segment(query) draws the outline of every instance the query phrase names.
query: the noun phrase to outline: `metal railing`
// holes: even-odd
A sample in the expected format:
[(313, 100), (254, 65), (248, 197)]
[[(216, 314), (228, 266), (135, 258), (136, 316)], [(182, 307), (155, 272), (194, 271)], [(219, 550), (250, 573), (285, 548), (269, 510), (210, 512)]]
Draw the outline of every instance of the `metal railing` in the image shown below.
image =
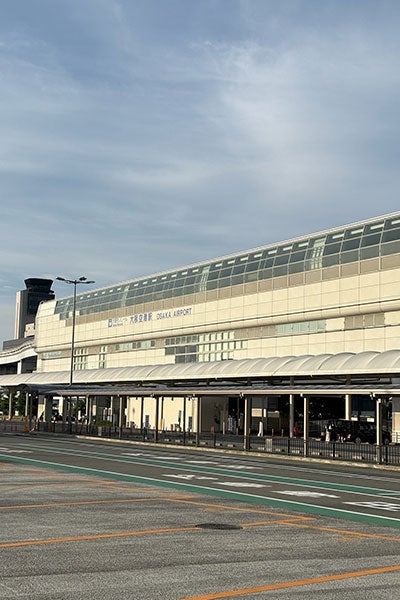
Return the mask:
[(157, 431), (153, 429), (120, 427), (113, 425), (101, 425), (73, 422), (70, 428), (68, 423), (63, 422), (45, 423), (39, 423), (39, 431), (51, 433), (60, 433), (91, 436), (142, 442), (161, 443), (165, 445), (188, 446), (193, 446), (224, 449), (234, 451), (245, 451), (285, 456), (293, 456), (325, 460), (337, 460), (400, 466), (400, 444), (379, 445), (364, 443), (359, 444), (344, 442), (327, 442), (316, 439), (293, 438), (280, 436), (250, 436), (216, 433), (202, 433), (175, 431)]

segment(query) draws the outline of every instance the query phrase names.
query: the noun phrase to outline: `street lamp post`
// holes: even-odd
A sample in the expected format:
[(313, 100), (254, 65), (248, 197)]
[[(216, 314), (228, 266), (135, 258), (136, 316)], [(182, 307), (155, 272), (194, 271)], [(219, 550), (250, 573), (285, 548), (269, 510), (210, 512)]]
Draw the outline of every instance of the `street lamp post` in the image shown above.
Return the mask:
[[(71, 387), (73, 383), (74, 369), (75, 338), (76, 309), (76, 301), (77, 285), (82, 284), (92, 284), (96, 282), (89, 280), (84, 276), (76, 279), (69, 279), (62, 277), (57, 276), (55, 280), (61, 281), (67, 284), (70, 284), (74, 286), (73, 295), (72, 320), (71, 348), (70, 372), (69, 375), (69, 386)], [(69, 428), (70, 432), (72, 431), (71, 414), (71, 399), (70, 397), (69, 410)]]

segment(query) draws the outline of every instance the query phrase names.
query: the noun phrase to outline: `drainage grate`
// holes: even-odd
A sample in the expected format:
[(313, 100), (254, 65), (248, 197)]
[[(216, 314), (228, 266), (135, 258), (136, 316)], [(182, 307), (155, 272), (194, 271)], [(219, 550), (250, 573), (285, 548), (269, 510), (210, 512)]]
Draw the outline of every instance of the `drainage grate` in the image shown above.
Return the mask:
[(223, 530), (240, 530), (243, 528), (239, 525), (228, 524), (222, 523), (204, 523), (200, 524), (197, 524), (196, 527), (202, 529)]

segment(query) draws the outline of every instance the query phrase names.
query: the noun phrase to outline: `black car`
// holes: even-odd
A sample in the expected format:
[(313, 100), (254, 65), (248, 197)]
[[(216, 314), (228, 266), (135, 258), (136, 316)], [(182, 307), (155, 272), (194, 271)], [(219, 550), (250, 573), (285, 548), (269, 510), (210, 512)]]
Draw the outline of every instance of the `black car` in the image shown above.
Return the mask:
[[(331, 424), (331, 441), (337, 441), (359, 443), (376, 443), (377, 437), (377, 431), (374, 423), (368, 422), (347, 420), (343, 419), (339, 419)], [(386, 430), (382, 430), (382, 444), (389, 444), (391, 441), (390, 433)]]

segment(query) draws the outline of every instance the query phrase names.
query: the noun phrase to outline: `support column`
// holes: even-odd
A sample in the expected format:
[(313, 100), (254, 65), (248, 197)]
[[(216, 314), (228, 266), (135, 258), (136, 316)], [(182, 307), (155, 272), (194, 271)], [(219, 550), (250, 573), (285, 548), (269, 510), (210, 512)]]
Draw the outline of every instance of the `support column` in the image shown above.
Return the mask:
[(53, 401), (52, 397), (44, 396), (44, 419), (47, 423), (51, 423), (52, 419), (52, 415)]
[(161, 431), (165, 431), (164, 418), (164, 397), (161, 397), (161, 408), (160, 425), (160, 429)]
[(28, 394), (28, 416), (29, 422), (28, 420), (29, 431), (33, 430), (32, 429), (32, 394)]
[(351, 419), (352, 411), (352, 398), (350, 394), (346, 394), (345, 397), (345, 418), (346, 420), (350, 420)]
[(183, 443), (185, 446), (186, 436), (186, 396), (184, 396), (183, 399)]
[[(110, 399), (110, 406), (111, 420), (111, 425), (114, 425), (114, 396), (111, 396)], [(107, 420), (108, 422), (109, 418), (110, 415), (107, 415)]]
[(92, 397), (88, 396), (87, 399), (87, 423), (90, 425), (92, 425), (93, 417), (93, 402)]
[(267, 433), (266, 423), (265, 414), (265, 398), (264, 395), (261, 399), (261, 419), (262, 427), (259, 429), (262, 429), (262, 436)]
[(119, 396), (119, 436), (120, 440), (122, 438), (123, 418), (123, 397), (121, 396)]
[(159, 402), (160, 398), (157, 396), (156, 395), (155, 402), (156, 400), (155, 419), (155, 440), (156, 444), (158, 441), (159, 435)]
[(309, 433), (309, 399), (306, 395), (303, 398), (303, 406), (304, 404), (303, 413), (303, 431), (304, 453), (303, 451), (304, 456), (307, 456), (308, 452), (307, 448)]
[(376, 441), (378, 447), (382, 444), (382, 399), (380, 398), (376, 398)]
[(197, 413), (196, 418), (197, 416), (196, 423), (196, 446), (199, 446), (200, 444), (201, 423), (201, 397), (196, 397), (197, 403)]
[(290, 394), (289, 397), (289, 437), (292, 438), (294, 434), (295, 418), (294, 401), (295, 397), (294, 394)]
[(29, 405), (29, 394), (27, 390), (25, 393), (25, 411), (24, 416), (27, 417), (28, 417)]
[(67, 403), (68, 401), (66, 397), (64, 396), (62, 396), (62, 430), (63, 434), (65, 432), (65, 428), (67, 413), (67, 407), (68, 409)]
[(14, 391), (11, 389), (9, 389), (8, 397), (9, 403), (8, 416), (9, 420), (12, 420), (13, 414), (13, 407)]
[(141, 399), (141, 403), (140, 420), (140, 427), (141, 433), (143, 433), (144, 423), (143, 424), (144, 406), (144, 398), (142, 395)]
[(245, 396), (244, 398), (245, 402), (244, 415), (244, 446), (243, 446), (246, 451), (250, 450), (250, 439), (251, 417), (251, 412), (252, 398)]
[(379, 465), (382, 461), (382, 398), (376, 398), (376, 418), (375, 422), (376, 426), (376, 460)]

